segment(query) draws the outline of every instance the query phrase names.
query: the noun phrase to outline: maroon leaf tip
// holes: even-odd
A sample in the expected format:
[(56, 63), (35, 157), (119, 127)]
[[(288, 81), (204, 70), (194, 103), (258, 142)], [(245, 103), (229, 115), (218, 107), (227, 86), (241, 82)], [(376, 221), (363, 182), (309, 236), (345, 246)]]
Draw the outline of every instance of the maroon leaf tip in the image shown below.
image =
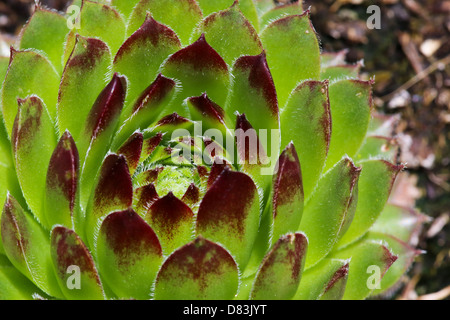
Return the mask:
[(112, 79), (99, 95), (88, 115), (88, 124), (87, 129), (90, 134), (94, 138), (115, 119), (119, 116), (124, 104), (126, 92), (126, 78), (115, 73)]
[(271, 110), (273, 115), (278, 116), (279, 111), (278, 104), (277, 95), (275, 87), (271, 73), (267, 63), (265, 51), (262, 51), (262, 53), (258, 55), (254, 56), (244, 56), (237, 59), (235, 63), (234, 68), (242, 71), (249, 72), (249, 78), (248, 78), (250, 86), (256, 89), (261, 91)]
[(197, 204), (200, 198), (200, 191), (198, 187), (193, 183), (190, 184), (190, 185), (183, 196), (182, 199), (183, 202), (190, 206)]
[(125, 156), (131, 173), (136, 169), (139, 164), (139, 162), (143, 146), (144, 137), (141, 132), (136, 132), (122, 145), (117, 152), (117, 154), (121, 154)]
[(160, 102), (163, 98), (167, 96), (168, 94), (176, 85), (175, 81), (169, 78), (165, 77), (161, 74), (159, 74), (153, 83), (148, 87), (144, 91), (138, 99), (134, 105), (133, 109), (133, 113), (138, 111), (150, 103), (156, 103)]
[(197, 70), (201, 70), (205, 69), (210, 70), (220, 70), (224, 72), (228, 72), (228, 67), (222, 57), (207, 43), (204, 32), (197, 41), (190, 45), (180, 50), (175, 53), (169, 58), (168, 62), (177, 63), (182, 63), (187, 65), (191, 65), (193, 69)]
[(133, 197), (133, 187), (127, 163), (125, 156), (115, 154), (111, 154), (106, 157), (100, 170), (99, 178), (94, 197), (94, 206), (103, 210), (94, 210), (94, 214), (96, 213), (101, 214), (105, 213), (104, 208), (116, 208), (116, 206), (120, 208), (131, 206)]
[(333, 288), (336, 283), (340, 280), (344, 278), (348, 275), (349, 269), (349, 263), (346, 263), (345, 265), (340, 268), (336, 271), (331, 279), (327, 285), (324, 291), (324, 293), (328, 292), (329, 290)]
[(150, 253), (162, 256), (162, 250), (158, 238), (153, 230), (138, 214), (131, 209), (127, 209), (127, 210), (115, 212), (108, 215), (102, 223), (101, 231), (105, 234), (107, 243), (119, 259), (120, 264), (119, 267), (126, 267), (133, 263), (133, 259), (129, 259), (130, 252), (143, 254), (150, 251)]
[(277, 211), (277, 207), (286, 203), (293, 201), (298, 195), (303, 198), (304, 193), (303, 188), (301, 169), (297, 153), (293, 143), (291, 141), (280, 156), (278, 162), (278, 169), (277, 173), (274, 177), (274, 185), (273, 189), (274, 193), (273, 200), (273, 214), (276, 218)]
[(174, 126), (180, 125), (184, 123), (189, 122), (189, 120), (183, 117), (182, 117), (175, 112), (170, 115), (168, 115), (164, 117), (157, 122), (157, 126), (170, 125), (176, 125)]
[(228, 225), (240, 235), (242, 235), (245, 228), (245, 220), (249, 212), (249, 208), (253, 205), (257, 191), (256, 187), (253, 181), (247, 174), (240, 172), (232, 171), (228, 168), (224, 168), (221, 173), (206, 193), (200, 205), (197, 220), (197, 226), (199, 233), (202, 230), (211, 226), (223, 225)]
[(70, 211), (73, 212), (75, 201), (75, 195), (77, 191), (79, 172), (79, 154), (74, 140), (69, 131), (66, 130), (60, 139), (51, 157), (47, 174), (47, 188), (61, 190), (63, 194), (70, 203)]
[(224, 124), (224, 117), (225, 113), (223, 109), (217, 104), (210, 100), (206, 93), (204, 93), (198, 97), (192, 97), (187, 100), (205, 117), (211, 118), (219, 121)]

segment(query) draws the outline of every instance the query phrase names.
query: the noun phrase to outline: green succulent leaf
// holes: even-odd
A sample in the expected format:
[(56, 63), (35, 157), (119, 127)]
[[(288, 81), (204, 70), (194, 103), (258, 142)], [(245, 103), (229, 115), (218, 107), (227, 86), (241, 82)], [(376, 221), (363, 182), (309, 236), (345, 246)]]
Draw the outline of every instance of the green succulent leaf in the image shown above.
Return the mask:
[(60, 287), (66, 298), (72, 299), (95, 300), (104, 299), (104, 294), (101, 282), (91, 254), (79, 236), (73, 231), (61, 226), (57, 226), (52, 230), (51, 237), (51, 256), (54, 268)]
[(0, 265), (0, 300), (29, 300), (33, 299), (34, 294), (40, 293), (40, 290), (31, 282), (20, 272), (14, 267), (10, 265), (8, 266)]
[(14, 161), (18, 179), (23, 193), (29, 206), (37, 219), (46, 226), (48, 226), (44, 215), (43, 208), (45, 195), (46, 173), (52, 153), (56, 145), (56, 139), (53, 125), (46, 107), (41, 99), (35, 96), (31, 96), (24, 100), (18, 99), (19, 106), (12, 132), (12, 146)]
[[(261, 15), (260, 20), (260, 29), (262, 30), (266, 27), (272, 22), (280, 19), (290, 15), (300, 15), (303, 13), (302, 2), (298, 0), (297, 2), (285, 4), (286, 5), (280, 5), (272, 8), (272, 6), (267, 6), (271, 9)], [(258, 2), (264, 2), (263, 0)]]
[(130, 209), (126, 209), (128, 210), (111, 213), (104, 219), (100, 230), (97, 244), (98, 248), (98, 257), (99, 271), (103, 276), (104, 280), (118, 296), (139, 299), (149, 299), (154, 279), (162, 261), (162, 252), (160, 243), (155, 233), (152, 229), (137, 213)]
[[(310, 268), (326, 256), (337, 242), (346, 222), (346, 218), (352, 215), (352, 203), (354, 203), (356, 194), (355, 190), (361, 170), (361, 168), (355, 167), (352, 161), (348, 158), (343, 158), (321, 178), (317, 187), (305, 205), (299, 230), (305, 233), (309, 240), (308, 254), (305, 268)], [(333, 190), (332, 194), (328, 190)]]
[(373, 159), (383, 159), (391, 162), (395, 162), (397, 158), (399, 151), (399, 147), (397, 142), (395, 138), (386, 137), (382, 136), (368, 136), (365, 141), (355, 158), (359, 162), (364, 160)]
[[(71, 133), (77, 142), (90, 110), (100, 93), (104, 88), (107, 83), (105, 79), (111, 64), (111, 54), (106, 44), (100, 40), (92, 38), (85, 38), (77, 35), (75, 46), (65, 67), (61, 80), (58, 98), (58, 122), (59, 132), (61, 136), (67, 129)], [(80, 151), (80, 156), (84, 157)]]
[(206, 91), (211, 100), (221, 106), (225, 105), (230, 78), (229, 77), (228, 66), (222, 58), (207, 42), (203, 34), (199, 39), (192, 44), (178, 51), (169, 57), (162, 67), (162, 74), (167, 77), (179, 80), (182, 89), (173, 103), (173, 110), (166, 110), (167, 113), (176, 112), (181, 116), (188, 116), (189, 113), (186, 106), (182, 107), (183, 101), (186, 97), (199, 96)]
[(95, 241), (97, 237), (102, 220), (111, 212), (127, 210), (131, 205), (133, 198), (133, 187), (126, 159), (123, 155), (109, 154), (104, 160), (99, 172), (95, 186), (90, 200), (86, 210), (86, 223), (85, 228), (89, 246), (95, 251)]
[(125, 120), (119, 129), (117, 135), (114, 139), (113, 144), (113, 150), (119, 143), (123, 143), (136, 129), (144, 130), (154, 123), (176, 94), (176, 83), (171, 79), (169, 79), (159, 74), (155, 81), (150, 86), (146, 88), (135, 102), (131, 109), (125, 110), (121, 113), (121, 118)]
[(211, 240), (221, 244), (234, 256), (239, 267), (242, 271), (248, 262), (258, 230), (259, 222), (259, 199), (257, 190), (255, 184), (249, 176), (243, 173), (230, 170), (226, 167), (205, 194), (201, 202), (197, 217), (196, 226), (196, 234), (201, 235)]
[(300, 224), (303, 212), (304, 198), (302, 180), (302, 173), (299, 160), (294, 146), (291, 142), (281, 154), (277, 164), (277, 171), (273, 179), (273, 188), (272, 203), (273, 209), (272, 215), (273, 219), (271, 232), (272, 244), (284, 234), (291, 232), (295, 232)]
[(371, 81), (349, 80), (342, 80), (329, 85), (329, 89), (332, 123), (332, 131), (330, 145), (326, 165), (327, 169), (331, 167), (346, 154), (353, 158), (362, 145), (366, 135), (370, 121), (372, 105)]
[(130, 16), (135, 6), (137, 5), (140, 0), (112, 0), (111, 3), (115, 8), (123, 17), (126, 22), (128, 22)]
[[(54, 122), (56, 110), (57, 89), (59, 85), (60, 79), (55, 69), (47, 59), (41, 55), (33, 51), (17, 51), (11, 48), (11, 59), (7, 74), (3, 83), (1, 95), (2, 99), (2, 113), (7, 132), (10, 138), (14, 122), (17, 112), (17, 98), (24, 99), (29, 96), (36, 95), (40, 97), (47, 107), (50, 117)], [(29, 70), (33, 70), (32, 74)]]
[(370, 229), (370, 231), (388, 234), (406, 243), (411, 243), (413, 239), (412, 238), (420, 229), (420, 227), (424, 222), (430, 219), (426, 216), (410, 208), (403, 206), (387, 203)]
[(156, 278), (154, 299), (169, 300), (199, 299), (218, 300), (232, 299), (237, 292), (239, 278), (237, 265), (230, 253), (221, 246), (204, 238), (199, 236), (194, 241), (187, 244), (171, 254), (163, 264)]
[(274, 245), (270, 252), (265, 257), (255, 279), (250, 297), (256, 300), (274, 300), (272, 299), (282, 300), (291, 299), (297, 290), (301, 277), (305, 260), (308, 243), (306, 236), (301, 233), (292, 233), (281, 237)]
[(140, 161), (143, 146), (144, 142), (144, 135), (140, 132), (136, 132), (118, 149), (117, 154), (121, 154), (124, 155), (127, 161), (128, 167), (131, 175), (133, 175), (139, 164), (139, 159)]
[(243, 55), (256, 55), (260, 53), (263, 48), (256, 31), (251, 24), (244, 16), (239, 9), (238, 3), (234, 1), (234, 4), (228, 9), (211, 14), (202, 21), (191, 37), (191, 42), (199, 38), (203, 33), (208, 42), (219, 54), (230, 67), (236, 59)]
[(108, 151), (119, 123), (119, 117), (125, 100), (126, 90), (126, 81), (124, 77), (115, 74), (110, 82), (99, 95), (88, 115), (87, 119), (78, 142), (78, 148), (80, 155), (80, 162), (82, 163), (81, 188), (81, 204), (85, 205), (89, 197), (93, 182), (92, 177), (96, 175), (100, 166), (99, 159), (102, 159)]
[[(129, 36), (141, 26), (148, 12), (152, 15), (155, 20), (167, 26), (175, 32), (183, 45), (187, 45), (189, 41), (192, 32), (202, 17), (202, 13), (195, 0), (142, 0), (134, 7), (127, 29), (127, 35)], [(170, 15), (166, 13), (170, 11)]]
[(287, 145), (291, 140), (298, 149), (298, 154), (302, 168), (303, 183), (306, 200), (311, 195), (322, 173), (328, 152), (330, 142), (332, 121), (328, 96), (328, 82), (310, 81), (304, 81), (293, 91), (284, 109), (282, 109), (280, 117), (281, 129), (281, 145)]
[(194, 215), (191, 209), (171, 192), (153, 202), (146, 215), (146, 220), (156, 233), (161, 242), (164, 254), (168, 255), (178, 248), (192, 239), (194, 224)]
[(100, 39), (108, 45), (110, 51), (114, 56), (125, 39), (125, 34), (126, 28), (124, 20), (116, 10), (105, 4), (86, 0), (83, 0), (80, 13), (80, 28), (77, 32), (81, 35), (88, 38), (93, 37)]
[(67, 130), (60, 139), (50, 159), (46, 180), (45, 197), (45, 220), (48, 226), (52, 226), (58, 224), (74, 229), (75, 225), (75, 220), (79, 218), (79, 175), (80, 167), (78, 150), (72, 137)]
[(307, 270), (302, 274), (302, 279), (294, 298), (296, 300), (341, 300), (345, 291), (348, 275), (349, 267), (349, 260), (343, 260), (326, 258), (314, 267)]
[(42, 51), (58, 72), (60, 75), (63, 70), (64, 65), (61, 57), (62, 57), (64, 50), (64, 43), (69, 30), (67, 26), (67, 22), (64, 17), (53, 11), (47, 10), (37, 5), (35, 10), (32, 16), (22, 30), (20, 36), (20, 50), (32, 49)]
[(350, 259), (347, 283), (343, 300), (359, 300), (367, 298), (374, 290), (382, 279), (386, 272), (397, 259), (398, 257), (391, 252), (390, 248), (378, 241), (368, 240), (364, 240), (332, 255), (331, 258), (345, 260)]
[[(268, 152), (271, 151), (271, 129), (279, 129), (279, 114), (277, 98), (277, 94), (271, 74), (268, 67), (265, 54), (263, 53), (253, 56), (242, 56), (235, 61), (232, 71), (233, 80), (225, 109), (229, 119), (233, 119), (236, 112), (243, 113), (258, 133), (262, 130), (268, 130), (267, 138)], [(230, 122), (227, 126), (234, 127)]]
[(387, 289), (392, 288), (396, 283), (400, 281), (402, 277), (407, 271), (410, 267), (415, 257), (420, 254), (424, 253), (423, 251), (417, 250), (412, 247), (406, 243), (392, 236), (380, 233), (373, 232), (369, 232), (366, 238), (375, 241), (382, 241), (387, 244), (392, 251), (398, 258), (387, 271), (381, 280), (379, 287), (372, 292), (371, 295), (374, 296), (381, 294), (387, 291)]
[(168, 56), (181, 49), (181, 44), (175, 32), (169, 28), (153, 19), (151, 15), (147, 15), (144, 22), (121, 46), (114, 59), (113, 70), (126, 76), (129, 84), (129, 88), (127, 94), (127, 100), (129, 105), (134, 103), (135, 107), (137, 103), (134, 102), (157, 76), (161, 64), (166, 60)]
[(369, 229), (377, 219), (389, 197), (393, 183), (397, 175), (404, 167), (403, 165), (396, 166), (388, 162), (381, 160), (369, 160), (360, 163), (362, 171), (358, 181), (358, 200), (353, 220), (349, 228), (340, 240), (338, 246), (344, 246), (362, 237)]
[(273, 22), (262, 31), (261, 36), (261, 40), (266, 51), (268, 64), (274, 80), (280, 106), (284, 106), (291, 92), (297, 85), (300, 81), (308, 79), (319, 80), (320, 76), (320, 51), (318, 41), (309, 19), (309, 13), (307, 12), (301, 15), (293, 15), (282, 18)]
[(3, 208), (1, 223), (1, 230), (2, 242), (7, 256), (16, 269), (18, 270), (43, 291), (48, 294), (55, 297), (61, 298), (62, 294), (59, 288), (54, 274), (49, 249), (49, 240), (48, 233), (44, 231), (40, 225), (35, 221), (31, 215), (24, 211), (20, 205), (12, 196), (8, 195), (7, 199)]

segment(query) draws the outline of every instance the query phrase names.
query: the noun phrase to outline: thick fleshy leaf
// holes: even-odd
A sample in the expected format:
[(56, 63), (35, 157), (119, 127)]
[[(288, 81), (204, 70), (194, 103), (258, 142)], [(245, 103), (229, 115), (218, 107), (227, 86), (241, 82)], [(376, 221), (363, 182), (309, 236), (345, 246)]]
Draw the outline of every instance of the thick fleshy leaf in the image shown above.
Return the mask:
[(85, 38), (77, 35), (75, 46), (67, 63), (64, 70), (59, 91), (58, 102), (58, 125), (61, 136), (67, 129), (71, 133), (76, 141), (77, 141), (90, 110), (96, 99), (107, 83), (105, 78), (111, 63), (111, 54), (106, 44), (100, 40), (92, 38)]
[(85, 205), (89, 197), (93, 181), (92, 177), (96, 176), (100, 163), (100, 159), (103, 159), (110, 147), (115, 132), (118, 126), (119, 118), (125, 100), (126, 90), (126, 81), (124, 77), (115, 74), (110, 82), (99, 95), (88, 115), (85, 125), (77, 144), (82, 165), (81, 188), (81, 204)]
[(53, 125), (43, 102), (37, 96), (32, 96), (24, 100), (18, 100), (19, 106), (13, 128), (11, 140), (14, 160), (17, 174), (22, 191), (26, 199), (28, 205), (37, 219), (46, 225), (43, 209), (43, 203), (45, 195), (46, 174), (52, 152), (56, 145), (56, 139)]
[(35, 49), (44, 53), (59, 73), (61, 73), (63, 68), (63, 62), (61, 58), (63, 54), (65, 40), (69, 30), (67, 27), (67, 22), (64, 17), (53, 11), (47, 10), (37, 5), (32, 16), (22, 30), (20, 36), (20, 50), (31, 49)]
[(191, 184), (186, 191), (181, 200), (186, 204), (193, 209), (196, 207), (200, 199), (200, 191), (198, 187), (193, 183), (191, 183)]
[(302, 170), (305, 198), (308, 199), (314, 189), (321, 174), (327, 157), (331, 135), (331, 117), (330, 106), (328, 96), (328, 82), (310, 81), (305, 81), (298, 86), (292, 93), (288, 101), (286, 106), (282, 111), (280, 116), (281, 130), (281, 142), (282, 146), (287, 145), (291, 140), (297, 147)]
[[(238, 58), (234, 64), (232, 72), (233, 80), (225, 110), (230, 120), (234, 119), (235, 112), (244, 113), (255, 130), (259, 133), (263, 130), (268, 130), (267, 135), (267, 152), (271, 151), (271, 129), (279, 129), (279, 113), (276, 90), (273, 81), (266, 59), (264, 52), (255, 56), (245, 56)], [(229, 127), (234, 127), (230, 122)]]
[(130, 173), (132, 175), (138, 166), (142, 151), (144, 138), (142, 132), (136, 132), (118, 149), (117, 154), (123, 154), (126, 158)]
[(226, 167), (206, 193), (200, 205), (197, 217), (196, 233), (221, 244), (234, 256), (241, 270), (244, 269), (249, 259), (258, 230), (259, 222), (259, 199), (257, 189), (254, 183), (250, 177), (244, 173), (232, 171)]
[[(223, 109), (209, 98), (205, 92), (204, 94), (198, 97), (194, 97), (188, 98), (187, 103), (188, 104), (191, 116), (191, 120), (201, 122), (204, 129), (208, 129), (211, 128), (219, 130), (225, 134), (225, 114)], [(224, 142), (221, 143), (224, 144)]]
[(51, 237), (51, 255), (55, 273), (57, 277), (60, 287), (66, 298), (77, 300), (81, 299), (86, 300), (95, 300), (104, 299), (104, 293), (100, 279), (92, 257), (82, 240), (74, 231), (61, 226), (57, 226), (52, 230)]
[(258, 24), (258, 18), (256, 9), (253, 0), (242, 0), (238, 1), (234, 0), (217, 0), (213, 1), (207, 0), (197, 0), (198, 3), (205, 17), (219, 11), (228, 9), (231, 5), (238, 5), (240, 10), (243, 14), (252, 24), (254, 28), (258, 30), (259, 25)]
[(348, 260), (346, 259), (351, 259), (349, 266), (347, 283), (343, 299), (346, 300), (362, 300), (369, 296), (377, 286), (377, 284), (382, 278), (391, 265), (397, 260), (397, 256), (392, 253), (388, 247), (378, 241), (366, 240), (352, 245), (347, 248), (332, 255), (331, 258)]
[(151, 206), (146, 216), (146, 219), (158, 236), (165, 255), (168, 255), (179, 247), (185, 244), (191, 240), (194, 220), (194, 215), (191, 209), (171, 192), (168, 193), (168, 194), (154, 202)]
[(351, 157), (355, 156), (364, 141), (370, 120), (372, 105), (372, 100), (371, 81), (349, 80), (343, 80), (330, 84), (329, 88), (329, 92), (332, 122), (332, 131), (329, 151), (326, 163), (326, 168), (330, 168), (346, 154)]
[(323, 260), (316, 266), (305, 271), (302, 275), (302, 279), (297, 291), (293, 299), (298, 300), (317, 300), (321, 299), (334, 300), (338, 300), (342, 299), (345, 289), (348, 276), (349, 260), (329, 259), (328, 258)]
[(209, 189), (220, 175), (225, 168), (232, 169), (231, 165), (227, 162), (224, 160), (220, 158), (215, 158), (210, 170), (207, 182), (207, 188)]
[(155, 150), (161, 142), (163, 137), (163, 133), (159, 132), (153, 136), (149, 138), (144, 139), (142, 151), (140, 161), (141, 162), (148, 158)]
[(259, 138), (258, 133), (252, 126), (247, 119), (245, 114), (237, 115), (235, 135), (237, 154), (236, 162), (241, 166), (242, 170), (251, 176), (255, 182), (261, 197), (264, 201), (268, 198), (271, 179), (278, 156), (278, 152), (268, 157), (267, 152), (263, 143), (267, 145), (266, 141), (261, 142)]
[(358, 200), (355, 214), (352, 222), (349, 228), (340, 240), (337, 246), (345, 246), (361, 237), (366, 233), (376, 220), (383, 209), (389, 197), (392, 186), (397, 175), (404, 167), (403, 165), (396, 166), (388, 162), (381, 160), (370, 160), (359, 163), (362, 167), (362, 171), (358, 183)]
[(54, 68), (47, 59), (35, 52), (31, 51), (17, 51), (11, 48), (11, 59), (8, 71), (2, 86), (1, 96), (2, 106), (2, 113), (7, 132), (10, 138), (17, 111), (17, 98), (23, 99), (31, 95), (36, 95), (40, 97), (46, 105), (51, 119), (55, 119), (56, 109), (57, 89), (59, 85), (60, 78)]
[(127, 99), (129, 103), (133, 103), (145, 89), (156, 77), (160, 66), (167, 58), (171, 54), (181, 49), (181, 45), (177, 36), (171, 29), (153, 19), (151, 15), (147, 15), (143, 25), (127, 39), (121, 47), (114, 59), (114, 63), (113, 70), (127, 76), (129, 84), (129, 89), (127, 95)]
[(355, 160), (359, 162), (363, 160), (376, 159), (381, 159), (392, 162), (397, 162), (398, 157), (399, 153), (399, 147), (398, 143), (396, 139), (382, 136), (368, 136), (362, 146), (355, 158)]
[(387, 234), (393, 236), (406, 243), (412, 243), (414, 235), (418, 233), (423, 223), (429, 220), (430, 218), (410, 208), (389, 203), (387, 203), (375, 222), (370, 229), (370, 231)]
[(176, 83), (171, 79), (169, 79), (159, 74), (155, 80), (149, 87), (148, 86), (131, 107), (130, 106), (122, 112), (120, 120), (122, 124), (113, 142), (113, 148), (120, 144), (135, 131), (139, 129), (144, 130), (154, 123), (173, 98), (176, 92)]
[(334, 81), (349, 78), (358, 78), (360, 70), (362, 65), (359, 63), (353, 65), (331, 66), (327, 68), (322, 68), (321, 73), (321, 79), (324, 80), (326, 79), (330, 81)]
[(400, 281), (402, 277), (407, 271), (410, 267), (416, 256), (425, 252), (415, 249), (406, 243), (392, 236), (381, 233), (369, 232), (366, 238), (371, 240), (378, 241), (383, 241), (388, 244), (392, 251), (398, 258), (392, 266), (388, 269), (386, 273), (383, 277), (380, 283), (379, 288), (374, 290), (370, 295), (377, 295), (381, 294), (394, 286), (398, 282)]
[(295, 2), (277, 6), (263, 14), (260, 18), (260, 27), (262, 31), (266, 27), (272, 22), (290, 15), (299, 15), (303, 13), (302, 1), (297, 1)]
[(14, 267), (11, 265), (0, 265), (0, 300), (31, 300), (34, 298), (33, 295), (41, 291), (30, 281)]
[(232, 65), (235, 60), (241, 56), (246, 55), (256, 55), (260, 53), (263, 48), (258, 36), (257, 32), (241, 12), (237, 0), (231, 7), (225, 10), (213, 13), (204, 19), (191, 37), (191, 42), (196, 40), (203, 33), (208, 42), (220, 55), (228, 65)]
[(298, 229), (302, 217), (304, 201), (304, 196), (302, 182), (302, 174), (300, 165), (296, 150), (291, 142), (281, 154), (278, 163), (278, 169), (273, 179), (272, 210), (272, 216), (273, 220), (271, 234), (271, 241), (273, 245), (281, 236), (289, 232), (294, 232)]
[(93, 1), (83, 0), (83, 1), (80, 13), (80, 29), (76, 31), (81, 35), (87, 37), (94, 37), (101, 40), (107, 44), (112, 54), (114, 55), (122, 44), (125, 39), (125, 34), (126, 28), (124, 20), (117, 11), (108, 5)]
[(274, 245), (270, 252), (266, 255), (256, 276), (251, 293), (250, 298), (257, 300), (282, 300), (291, 299), (297, 291), (303, 269), (307, 251), (308, 241), (304, 234), (300, 233), (292, 233), (281, 237)]
[(337, 242), (348, 216), (352, 216), (352, 212), (355, 194), (354, 190), (357, 184), (361, 169), (356, 167), (349, 158), (344, 158), (329, 171), (320, 180), (317, 187), (305, 205), (299, 230), (304, 231), (309, 240), (308, 254), (305, 267), (309, 268), (314, 265), (326, 256)]
[(86, 236), (91, 249), (95, 248), (95, 242), (101, 222), (110, 212), (125, 210), (132, 205), (133, 195), (133, 187), (127, 164), (126, 159), (123, 155), (110, 154), (104, 160), (98, 175), (96, 184), (88, 206), (86, 212)]
[(221, 300), (232, 299), (237, 292), (239, 279), (238, 270), (236, 263), (230, 253), (221, 246), (202, 237), (199, 237), (192, 242), (182, 247), (173, 253), (163, 264), (157, 276), (155, 284), (155, 291), (154, 298), (160, 300), (182, 300), (186, 299), (193, 300)]
[(109, 287), (120, 297), (124, 298), (149, 299), (154, 279), (162, 261), (162, 250), (158, 239), (155, 233), (152, 229), (137, 213), (130, 209), (112, 213), (106, 217), (101, 226), (97, 245), (99, 270)]
[(45, 213), (47, 225), (52, 226), (56, 224), (62, 225), (73, 229), (78, 221), (74, 221), (79, 217), (78, 213), (79, 207), (79, 174), (80, 168), (78, 150), (72, 137), (67, 130), (60, 139), (50, 159), (46, 180), (45, 205)]
[(261, 34), (261, 40), (266, 51), (268, 64), (274, 80), (280, 106), (284, 106), (291, 92), (297, 85), (300, 81), (308, 79), (318, 80), (320, 76), (320, 51), (318, 41), (314, 29), (311, 24), (309, 18), (309, 10), (301, 15), (293, 15), (277, 20), (269, 25)]
[(134, 8), (140, 0), (112, 0), (111, 3), (119, 13), (123, 16), (125, 21), (127, 21), (131, 14)]
[(8, 195), (2, 214), (1, 225), (1, 233), (4, 249), (8, 258), (17, 270), (18, 270), (42, 290), (49, 295), (56, 297), (61, 298), (62, 294), (59, 288), (54, 275), (50, 254), (48, 249), (50, 245), (48, 235), (41, 227), (28, 213), (24, 211), (20, 205), (12, 196)]
[[(195, 0), (142, 0), (134, 7), (127, 30), (127, 35), (129, 36), (138, 29), (145, 19), (147, 12), (150, 12), (154, 19), (175, 31), (183, 45), (187, 45), (191, 34), (195, 27), (202, 17), (202, 13)], [(172, 14), (167, 14), (169, 12)]]
[(186, 108), (182, 106), (183, 100), (188, 97), (201, 95), (205, 91), (211, 99), (220, 106), (224, 106), (226, 101), (229, 83), (229, 76), (227, 64), (220, 56), (207, 42), (203, 34), (198, 40), (189, 46), (182, 49), (173, 54), (165, 63), (162, 68), (162, 74), (166, 76), (180, 81), (182, 89), (173, 103), (173, 110), (166, 110), (167, 113), (176, 112), (182, 116), (186, 116), (190, 113)]
[(133, 207), (136, 211), (141, 217), (145, 217), (150, 207), (155, 201), (159, 199), (156, 189), (153, 183), (148, 184), (143, 186), (135, 189), (134, 194), (133, 203)]

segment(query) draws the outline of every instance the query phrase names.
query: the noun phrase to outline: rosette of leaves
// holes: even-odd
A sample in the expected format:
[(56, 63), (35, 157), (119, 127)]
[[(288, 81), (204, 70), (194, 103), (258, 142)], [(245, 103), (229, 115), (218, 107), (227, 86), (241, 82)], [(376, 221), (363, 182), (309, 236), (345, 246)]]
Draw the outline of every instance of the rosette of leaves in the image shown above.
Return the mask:
[(395, 147), (390, 144), (390, 120), (373, 115), (371, 82), (359, 79), (359, 65), (345, 65), (342, 54), (321, 54), (317, 35), (300, 3), (277, 6), (270, 0), (133, 0), (113, 0), (109, 2), (77, 1), (65, 15), (37, 6), (8, 57), (0, 59), (2, 71), (0, 150), (0, 193), (4, 202), (1, 218), (0, 267), (0, 299), (48, 298), (53, 299), (360, 299), (383, 292), (397, 282), (418, 252), (409, 243), (410, 235), (420, 219), (386, 203), (395, 177), (404, 167), (396, 164)]

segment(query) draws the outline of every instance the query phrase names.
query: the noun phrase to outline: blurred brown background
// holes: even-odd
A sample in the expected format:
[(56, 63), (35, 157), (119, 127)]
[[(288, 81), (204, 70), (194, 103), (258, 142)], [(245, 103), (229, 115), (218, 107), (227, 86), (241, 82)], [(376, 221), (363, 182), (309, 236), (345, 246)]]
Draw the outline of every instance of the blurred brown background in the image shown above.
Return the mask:
[[(347, 62), (365, 61), (363, 71), (368, 76), (375, 76), (374, 90), (376, 107), (388, 114), (400, 114), (402, 119), (397, 129), (398, 137), (402, 152), (401, 161), (407, 164), (409, 175), (408, 183), (401, 195), (407, 203), (416, 200), (416, 208), (433, 219), (422, 231), (419, 238), (419, 247), (427, 251), (427, 255), (421, 255), (390, 298), (401, 299), (450, 299), (450, 154), (449, 150), (450, 96), (450, 0), (381, 0), (375, 1), (353, 0), (326, 0), (320, 1), (304, 0), (304, 8), (310, 7), (312, 21), (322, 41), (322, 51), (337, 51), (348, 48)], [(34, 0), (0, 0), (0, 32), (4, 38), (17, 34), (32, 12)], [(381, 12), (381, 28), (370, 30), (365, 23), (373, 12), (366, 13), (369, 5), (377, 5)], [(41, 0), (42, 4), (58, 10), (65, 10), (68, 0)], [(289, 2), (280, 0), (276, 2)]]

